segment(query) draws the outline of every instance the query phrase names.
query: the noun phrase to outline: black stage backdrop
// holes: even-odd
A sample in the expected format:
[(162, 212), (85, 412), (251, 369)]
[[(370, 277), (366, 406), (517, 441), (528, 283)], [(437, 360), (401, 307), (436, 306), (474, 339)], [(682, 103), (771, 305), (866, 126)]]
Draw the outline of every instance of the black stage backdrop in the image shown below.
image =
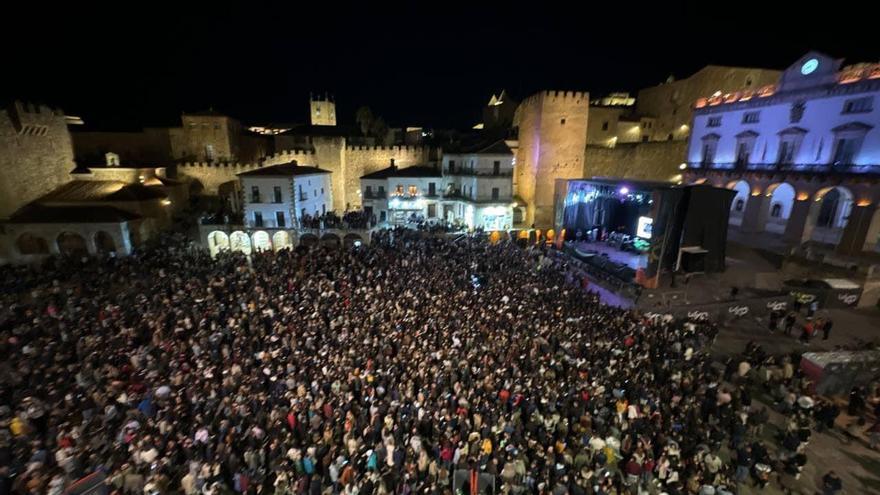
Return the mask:
[(686, 187), (688, 199), (681, 240), (681, 247), (690, 246), (699, 246), (708, 251), (705, 257), (705, 272), (720, 272), (726, 269), (725, 263), (729, 213), (732, 202), (736, 194), (731, 190), (702, 185)]

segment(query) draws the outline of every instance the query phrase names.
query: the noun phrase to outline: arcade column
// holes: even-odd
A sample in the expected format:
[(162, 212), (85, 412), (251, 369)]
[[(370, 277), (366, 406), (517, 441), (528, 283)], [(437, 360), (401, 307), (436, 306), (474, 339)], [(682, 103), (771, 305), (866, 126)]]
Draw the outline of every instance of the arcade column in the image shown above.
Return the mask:
[(739, 228), (744, 232), (759, 232), (764, 230), (764, 224), (766, 221), (766, 215), (769, 208), (769, 199), (762, 194), (756, 195), (749, 195), (743, 215), (742, 222)]
[(784, 234), (785, 241), (798, 246), (810, 237), (812, 229), (808, 224), (812, 202), (808, 200), (795, 200), (786, 223)]
[(837, 252), (843, 254), (856, 254), (863, 251), (867, 237), (877, 206), (871, 204), (862, 206), (856, 205), (853, 206), (839, 243), (836, 248)]

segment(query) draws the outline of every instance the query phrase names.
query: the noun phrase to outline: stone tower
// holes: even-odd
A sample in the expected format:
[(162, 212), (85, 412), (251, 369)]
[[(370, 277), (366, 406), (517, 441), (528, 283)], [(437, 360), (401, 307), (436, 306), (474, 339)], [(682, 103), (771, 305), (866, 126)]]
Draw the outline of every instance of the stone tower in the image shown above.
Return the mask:
[(16, 101), (5, 110), (0, 110), (0, 169), (2, 176), (0, 183), (0, 219), (7, 218), (17, 209), (47, 193), (65, 182), (69, 179), (69, 172), (75, 167), (72, 143), (65, 115), (61, 110)]
[(313, 126), (336, 126), (336, 115), (335, 102), (331, 96), (326, 94), (322, 96), (314, 94), (310, 96), (310, 121)]
[(555, 183), (557, 179), (579, 178), (583, 176), (584, 160), (586, 146), (589, 103), (589, 94), (585, 92), (557, 91), (544, 91), (528, 97), (518, 106), (513, 122), (518, 128), (518, 146), (515, 169), (515, 192), (527, 205), (525, 221), (527, 225), (533, 224), (538, 228), (551, 228), (554, 224), (554, 205)]

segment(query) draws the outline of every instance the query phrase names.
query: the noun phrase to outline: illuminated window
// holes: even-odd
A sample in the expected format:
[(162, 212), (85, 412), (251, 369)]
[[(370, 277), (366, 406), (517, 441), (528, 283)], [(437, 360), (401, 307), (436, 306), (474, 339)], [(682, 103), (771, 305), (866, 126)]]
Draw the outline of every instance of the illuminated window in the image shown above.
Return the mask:
[(396, 192), (398, 195), (402, 195), (404, 191), (403, 186), (403, 185), (398, 184), (396, 187)]
[(409, 185), (408, 188), (408, 194), (412, 196), (414, 196), (418, 194), (418, 187), (414, 185)]

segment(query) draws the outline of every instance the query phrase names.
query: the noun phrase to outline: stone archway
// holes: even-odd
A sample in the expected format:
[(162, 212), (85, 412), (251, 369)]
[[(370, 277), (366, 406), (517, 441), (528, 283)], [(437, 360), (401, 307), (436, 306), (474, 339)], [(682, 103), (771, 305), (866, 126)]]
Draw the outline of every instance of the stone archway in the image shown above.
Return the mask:
[(230, 240), (226, 233), (219, 231), (213, 231), (207, 236), (210, 255), (215, 257), (219, 252), (231, 249), (230, 248)]
[(732, 181), (727, 184), (727, 188), (737, 193), (732, 202), (730, 210), (729, 224), (739, 226), (741, 225), (748, 201), (750, 196), (751, 190), (749, 183), (744, 180), (740, 180), (736, 181)]
[(290, 234), (286, 231), (277, 231), (272, 237), (272, 243), (275, 250), (276, 251), (283, 249), (290, 249), (292, 245)]
[(16, 246), (20, 254), (25, 255), (41, 255), (50, 253), (47, 241), (44, 238), (33, 235), (29, 233), (22, 233), (16, 241)]
[(311, 247), (315, 246), (319, 243), (319, 239), (316, 235), (307, 233), (300, 236), (299, 241), (299, 245), (306, 247)]
[(99, 253), (110, 253), (117, 251), (116, 244), (114, 240), (110, 234), (105, 231), (98, 231), (95, 235), (95, 242), (96, 248)]
[(59, 251), (62, 255), (74, 257), (88, 256), (88, 250), (86, 240), (84, 237), (79, 234), (71, 232), (62, 232), (57, 238), (57, 242)]
[(256, 231), (253, 235), (253, 249), (257, 252), (268, 251), (272, 251), (272, 244), (269, 235), (266, 231)]
[(327, 233), (322, 236), (320, 241), (323, 246), (336, 248), (341, 245), (341, 240), (337, 234)]
[(229, 236), (231, 252), (241, 252), (247, 255), (251, 254), (252, 250), (250, 238), (245, 232), (239, 231), (235, 231)]
[(345, 248), (349, 249), (353, 247), (361, 245), (363, 242), (363, 238), (358, 234), (353, 233), (349, 233), (344, 236), (343, 241)]
[(764, 231), (780, 234), (784, 234), (788, 220), (790, 217), (796, 196), (796, 190), (792, 185), (786, 182), (774, 184), (768, 187), (765, 195), (769, 200), (766, 206), (767, 209), (766, 220), (764, 227)]
[(814, 196), (810, 209), (808, 221), (812, 228), (809, 239), (824, 244), (837, 245), (841, 238), (843, 231), (846, 226), (853, 204), (853, 193), (845, 186), (831, 186), (819, 190)]

